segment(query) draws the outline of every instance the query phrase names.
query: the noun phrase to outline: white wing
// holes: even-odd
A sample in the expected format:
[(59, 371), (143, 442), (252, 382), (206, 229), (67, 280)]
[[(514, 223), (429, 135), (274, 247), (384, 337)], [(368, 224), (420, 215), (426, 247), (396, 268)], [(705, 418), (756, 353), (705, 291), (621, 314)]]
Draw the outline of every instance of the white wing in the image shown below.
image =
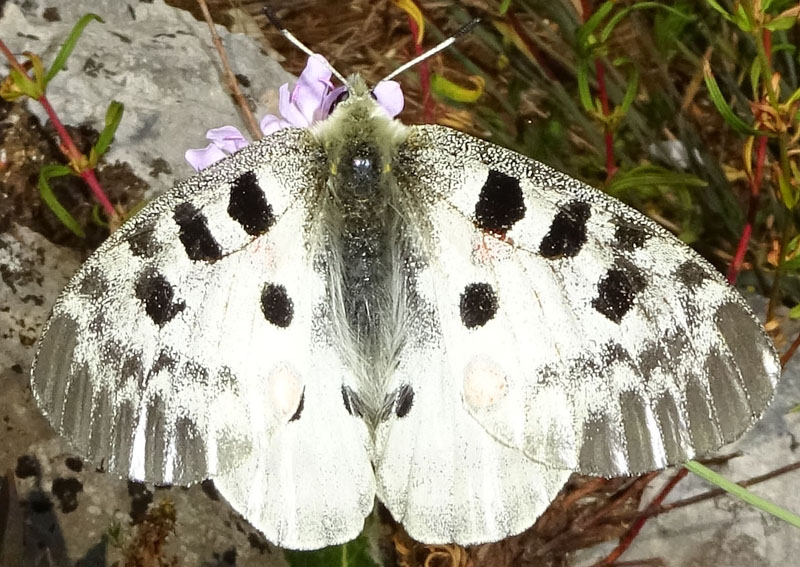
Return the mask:
[(285, 130), (271, 136), (181, 184), (150, 205), (110, 237), (73, 277), (54, 307), (39, 346), (32, 377), (33, 393), (55, 428), (71, 440), (77, 450), (97, 460), (104, 459), (109, 470), (147, 481), (188, 484), (211, 476), (234, 507), (276, 544), (293, 548), (316, 548), (356, 538), (373, 506), (374, 488), (366, 426), (343, 408), (341, 389), (353, 380), (324, 333), (326, 289), (305, 244), (309, 216), (303, 204), (318, 190), (318, 152), (306, 130)]
[[(408, 215), (429, 226), (419, 231), (429, 272), (422, 293), (440, 327), (433, 331), (450, 354), (424, 365), (425, 355), (405, 353), (410, 369), (398, 379), (422, 390), (441, 372), (452, 386), (450, 401), (457, 409), (440, 409), (445, 416), (469, 412), (488, 436), (544, 465), (607, 476), (642, 472), (677, 463), (712, 450), (740, 436), (767, 407), (781, 371), (773, 344), (741, 296), (704, 260), (670, 234), (630, 208), (596, 190), (525, 157), (443, 127), (418, 127), (401, 152), (396, 171), (401, 188), (408, 187)], [(433, 409), (422, 426), (439, 432)], [(384, 435), (390, 448), (402, 420)], [(379, 493), (388, 487), (378, 468)], [(429, 403), (419, 394), (414, 398), (419, 407)], [(481, 462), (467, 462), (465, 466), (480, 468)], [(414, 207), (424, 200), (426, 211)]]

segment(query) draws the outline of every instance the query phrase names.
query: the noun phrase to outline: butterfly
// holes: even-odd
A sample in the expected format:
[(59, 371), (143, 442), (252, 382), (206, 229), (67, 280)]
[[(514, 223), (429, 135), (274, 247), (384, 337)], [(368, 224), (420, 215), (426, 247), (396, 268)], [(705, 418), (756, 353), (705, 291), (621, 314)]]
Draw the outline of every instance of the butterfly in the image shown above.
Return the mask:
[(770, 403), (781, 369), (774, 346), (743, 298), (699, 255), (646, 217), (603, 193), (517, 153), (439, 125), (407, 126), (385, 114), (362, 78), (353, 75), (328, 118), (310, 127), (281, 129), (177, 185), (119, 228), (82, 266), (59, 296), (38, 344), (31, 380), (34, 396), (51, 423), (81, 453), (121, 475), (156, 483), (190, 484), (209, 478), (232, 505), (273, 543), (291, 549), (314, 549), (355, 539), (378, 498), (414, 539), (427, 543), (474, 544), (498, 540), (529, 528), (574, 472), (603, 476), (632, 475), (684, 462), (738, 438)]

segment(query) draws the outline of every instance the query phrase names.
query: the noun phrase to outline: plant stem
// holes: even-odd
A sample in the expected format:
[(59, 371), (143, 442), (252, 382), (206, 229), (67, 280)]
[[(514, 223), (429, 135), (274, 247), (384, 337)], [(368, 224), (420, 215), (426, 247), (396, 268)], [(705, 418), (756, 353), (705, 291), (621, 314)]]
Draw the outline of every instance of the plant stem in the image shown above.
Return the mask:
[[(89, 186), (97, 200), (103, 208), (112, 226), (118, 226), (120, 222), (119, 215), (102, 188), (92, 168), (83, 168), (84, 157), (77, 147), (56, 113), (45, 94), (36, 99), (46, 112), (60, 139), (60, 149), (70, 162), (71, 166)], [(6, 45), (0, 39), (0, 49), (7, 59), (11, 67), (30, 79), (26, 71)]]
[(252, 113), (246, 100), (239, 87), (238, 82), (230, 66), (226, 51), (218, 34), (205, 0), (197, 0), (209, 29), (212, 40), (220, 58), (227, 84), (243, 116), (247, 128), (254, 140), (262, 139), (263, 135), (259, 125)]
[(758, 136), (758, 145), (756, 153), (756, 163), (750, 181), (750, 194), (747, 218), (735, 254), (728, 271), (727, 276), (728, 281), (731, 285), (735, 284), (741, 269), (755, 222), (759, 206), (763, 167), (766, 155), (767, 136)]

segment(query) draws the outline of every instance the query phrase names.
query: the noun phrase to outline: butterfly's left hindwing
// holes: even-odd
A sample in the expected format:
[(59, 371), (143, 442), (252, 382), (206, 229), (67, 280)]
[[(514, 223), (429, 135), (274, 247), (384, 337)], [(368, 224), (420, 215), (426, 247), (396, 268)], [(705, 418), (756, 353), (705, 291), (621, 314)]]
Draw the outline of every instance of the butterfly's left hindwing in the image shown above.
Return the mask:
[(374, 502), (374, 481), (368, 454), (366, 425), (348, 414), (341, 401), (342, 384), (353, 382), (325, 332), (332, 324), (325, 311), (326, 285), (313, 262), (307, 240), (315, 231), (305, 205), (320, 193), (320, 149), (306, 130), (285, 130), (249, 147), (183, 183), (148, 206), (115, 233), (88, 259), (59, 297), (40, 343), (32, 376), (33, 393), (56, 430), (68, 437), (76, 449), (119, 474), (153, 482), (189, 484), (212, 476), (223, 495), (272, 542), (294, 548), (320, 547), (356, 538)]
[(425, 372), (424, 356), (410, 351), (401, 357), (418, 359), (407, 378), (424, 389), (443, 374), (458, 394), (448, 402), (460, 405), (495, 439), (548, 466), (607, 476), (638, 473), (685, 461), (734, 440), (758, 418), (770, 401), (781, 370), (775, 349), (743, 298), (702, 258), (670, 234), (620, 202), (525, 157), (443, 127), (417, 126), (399, 154), (397, 172), (404, 205), (420, 229), (417, 236), (428, 274), (420, 275), (421, 293), (437, 316), (442, 351), (448, 353), (434, 373)]

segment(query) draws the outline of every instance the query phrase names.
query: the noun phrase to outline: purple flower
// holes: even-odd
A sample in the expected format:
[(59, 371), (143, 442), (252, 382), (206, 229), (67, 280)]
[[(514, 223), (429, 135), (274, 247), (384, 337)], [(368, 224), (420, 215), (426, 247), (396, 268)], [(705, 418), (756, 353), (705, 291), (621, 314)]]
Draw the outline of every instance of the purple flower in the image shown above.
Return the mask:
[[(328, 116), (333, 102), (346, 88), (342, 86), (335, 88), (331, 82), (331, 74), (326, 61), (322, 56), (315, 54), (308, 61), (295, 86), (290, 93), (288, 83), (281, 86), (279, 90), (279, 109), (280, 117), (273, 115), (264, 115), (259, 125), (264, 135), (269, 135), (281, 129), (291, 127), (308, 127)], [(239, 130), (232, 126), (225, 126), (207, 131), (206, 138), (211, 141), (205, 148), (187, 150), (184, 157), (195, 170), (199, 171), (246, 146), (249, 142)], [(376, 99), (389, 116), (393, 118), (402, 110), (404, 102), (400, 85), (394, 81), (385, 81), (378, 84), (372, 91)]]

